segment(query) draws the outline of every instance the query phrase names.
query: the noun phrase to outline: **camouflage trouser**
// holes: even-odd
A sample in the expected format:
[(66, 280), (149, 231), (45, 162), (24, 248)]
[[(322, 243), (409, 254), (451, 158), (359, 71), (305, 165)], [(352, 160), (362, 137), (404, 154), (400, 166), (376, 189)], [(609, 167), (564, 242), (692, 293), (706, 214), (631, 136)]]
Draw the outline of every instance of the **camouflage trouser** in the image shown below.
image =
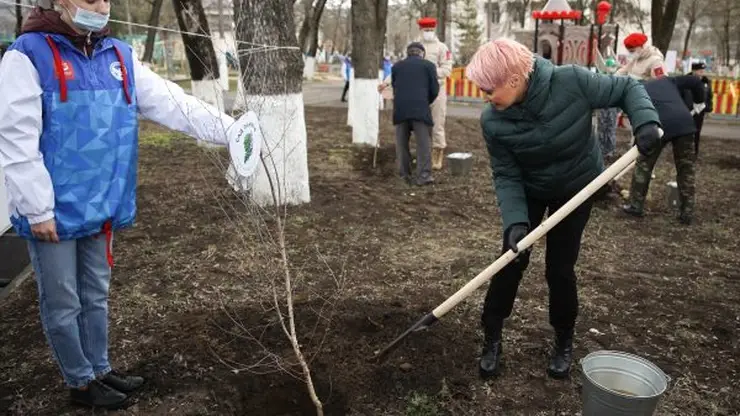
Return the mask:
[(617, 118), (618, 108), (597, 109), (598, 125), (598, 139), (603, 157), (605, 161), (611, 157), (616, 147), (616, 140)]
[[(671, 141), (677, 173), (677, 181), (679, 193), (681, 213), (692, 215), (694, 208), (695, 182), (695, 173), (694, 164), (695, 160), (694, 145), (694, 136), (680, 136)], [(630, 204), (639, 211), (643, 211), (646, 196), (650, 184), (652, 171), (661, 153), (662, 149), (649, 157), (639, 156), (637, 160), (632, 179), (630, 195)]]

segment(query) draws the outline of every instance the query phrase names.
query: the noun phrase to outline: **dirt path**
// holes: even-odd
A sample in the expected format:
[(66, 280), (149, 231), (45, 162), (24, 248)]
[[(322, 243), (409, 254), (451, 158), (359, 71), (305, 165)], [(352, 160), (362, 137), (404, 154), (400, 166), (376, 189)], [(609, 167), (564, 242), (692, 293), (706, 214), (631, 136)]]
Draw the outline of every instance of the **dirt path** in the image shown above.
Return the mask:
[[(543, 243), (537, 243), (505, 336), (506, 370), (499, 380), (484, 383), (477, 378), (476, 361), (481, 339), (478, 323), (483, 290), (458, 307), (429, 331), (414, 335), (382, 365), (367, 362), (372, 354), (492, 262), (500, 249), (501, 228), (486, 156), (477, 123), (452, 117), (447, 124), (453, 150), (473, 151), (475, 163), (471, 177), (455, 178), (441, 172), (436, 186), (418, 189), (396, 182), (389, 116), (383, 113), (378, 169), (371, 168), (372, 150), (353, 147), (343, 114), (325, 108), (307, 108), (312, 203), (288, 209), (287, 238), (296, 284), (295, 293), (301, 344), (310, 358), (320, 394), (330, 415), (575, 415), (580, 409), (580, 372), (575, 370), (570, 381), (558, 382), (544, 376), (551, 331), (547, 324), (547, 292), (543, 276)], [(280, 366), (293, 372), (288, 346), (271, 311), (271, 279), (276, 277), (275, 250), (263, 234), (273, 226), (254, 228), (255, 211), (242, 208), (207, 153), (187, 140), (169, 140), (173, 134), (147, 126), (142, 137), (138, 224), (116, 237), (116, 264), (111, 290), (111, 357), (117, 367), (146, 375), (149, 383), (123, 415), (310, 415), (310, 404), (299, 381), (281, 372), (257, 375)], [(710, 141), (699, 164), (697, 222), (690, 227), (680, 226), (666, 205), (664, 184), (673, 175), (669, 151), (660, 158), (647, 217), (638, 221), (619, 214), (616, 202), (598, 205), (588, 226), (578, 267), (581, 309), (577, 327), (576, 358), (598, 349), (615, 349), (639, 354), (655, 362), (675, 380), (659, 408), (659, 415), (726, 415), (739, 413), (740, 258), (737, 235), (740, 230), (739, 142)], [(41, 332), (34, 282), (29, 279), (0, 308), (0, 376), (0, 410), (12, 415), (85, 415), (91, 412), (71, 407)]]

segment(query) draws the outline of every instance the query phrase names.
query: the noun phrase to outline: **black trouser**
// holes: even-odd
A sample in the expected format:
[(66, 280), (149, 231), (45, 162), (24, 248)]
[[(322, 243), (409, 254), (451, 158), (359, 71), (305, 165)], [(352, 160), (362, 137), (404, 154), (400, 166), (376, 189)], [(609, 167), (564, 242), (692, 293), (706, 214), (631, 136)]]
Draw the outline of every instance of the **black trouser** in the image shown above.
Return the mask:
[(702, 112), (693, 116), (694, 122), (695, 122), (696, 130), (694, 138), (694, 142), (695, 154), (698, 155), (700, 137), (704, 119), (706, 113)]
[[(578, 312), (578, 299), (576, 277), (574, 268), (578, 258), (583, 231), (589, 219), (593, 202), (590, 198), (577, 208), (546, 234), (546, 278), (549, 289), (549, 310), (550, 324), (557, 330), (568, 331), (573, 329)], [(503, 325), (503, 320), (510, 316), (520, 281), (529, 262), (529, 252), (523, 252), (493, 277), (489, 286), (482, 313), (482, 326), (492, 329)], [(532, 230), (540, 224), (547, 209), (550, 216), (569, 199), (554, 201), (541, 201), (527, 197), (529, 219)], [(505, 242), (502, 253), (506, 251)], [(503, 241), (509, 236), (505, 235)]]
[(343, 89), (341, 101), (346, 101), (346, 95), (348, 91), (349, 87), (349, 81), (348, 79), (345, 83), (344, 89)]

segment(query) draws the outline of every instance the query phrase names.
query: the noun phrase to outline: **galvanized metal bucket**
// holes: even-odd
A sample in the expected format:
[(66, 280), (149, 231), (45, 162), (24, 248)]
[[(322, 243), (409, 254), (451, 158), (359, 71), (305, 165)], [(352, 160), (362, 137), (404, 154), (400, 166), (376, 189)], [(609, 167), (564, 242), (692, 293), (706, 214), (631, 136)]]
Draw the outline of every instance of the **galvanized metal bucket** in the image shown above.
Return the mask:
[(452, 153), (447, 156), (448, 166), (450, 170), (451, 175), (456, 176), (464, 176), (469, 174), (472, 169), (472, 153), (464, 153), (458, 152), (456, 153)]
[(654, 364), (647, 360), (638, 356), (618, 351), (598, 351), (589, 354), (580, 361), (582, 369), (582, 392), (583, 416), (652, 416), (661, 397), (667, 389), (670, 379), (663, 371)]

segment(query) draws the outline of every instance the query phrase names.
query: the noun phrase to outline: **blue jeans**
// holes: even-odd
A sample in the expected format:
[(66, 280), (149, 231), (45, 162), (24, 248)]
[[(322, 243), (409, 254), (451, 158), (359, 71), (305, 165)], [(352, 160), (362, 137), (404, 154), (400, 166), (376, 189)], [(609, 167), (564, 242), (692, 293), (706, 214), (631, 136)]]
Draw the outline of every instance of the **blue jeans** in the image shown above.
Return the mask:
[(42, 326), (53, 354), (67, 385), (73, 388), (84, 386), (97, 377), (101, 377), (110, 371), (108, 356), (108, 295), (111, 270), (107, 260), (107, 243), (105, 234), (54, 243), (35, 241), (28, 241), (30, 255), (36, 276)]

